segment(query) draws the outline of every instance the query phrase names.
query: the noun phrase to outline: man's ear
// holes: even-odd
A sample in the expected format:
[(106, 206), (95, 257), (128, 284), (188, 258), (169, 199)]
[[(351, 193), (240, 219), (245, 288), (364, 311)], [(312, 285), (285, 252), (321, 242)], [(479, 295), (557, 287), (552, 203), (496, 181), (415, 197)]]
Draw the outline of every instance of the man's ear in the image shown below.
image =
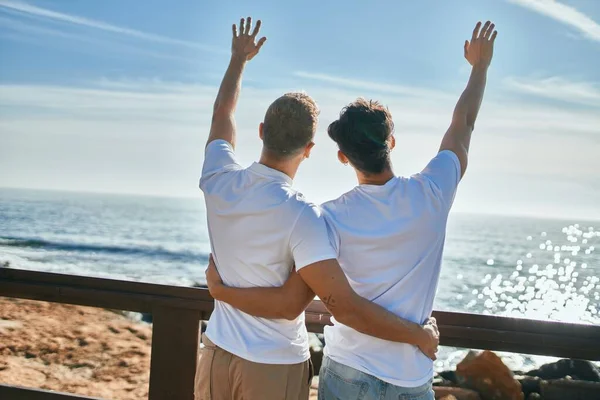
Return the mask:
[(259, 138), (262, 140), (264, 140), (264, 134), (263, 132), (264, 124), (262, 121), (259, 125)]
[(395, 148), (396, 142), (395, 137), (396, 136), (392, 135), (389, 140), (390, 140), (389, 145), (390, 150), (393, 150)]
[(341, 150), (338, 150), (337, 157), (338, 155), (338, 159), (342, 164), (347, 165), (349, 162), (348, 158), (345, 155)]
[(311, 141), (310, 143), (306, 145), (304, 152), (304, 158), (307, 159), (311, 156), (310, 155), (311, 151), (315, 144), (315, 143)]

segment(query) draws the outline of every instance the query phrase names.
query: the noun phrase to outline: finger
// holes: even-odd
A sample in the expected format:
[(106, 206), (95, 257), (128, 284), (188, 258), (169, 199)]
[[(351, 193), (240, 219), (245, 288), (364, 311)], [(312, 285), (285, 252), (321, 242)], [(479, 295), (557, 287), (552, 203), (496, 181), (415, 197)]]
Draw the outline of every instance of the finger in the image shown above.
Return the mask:
[(491, 23), (490, 21), (486, 21), (486, 22), (480, 32), (479, 37), (479, 38), (484, 37), (487, 31), (488, 30)]
[(260, 50), (263, 45), (266, 42), (267, 38), (265, 37), (263, 37), (258, 41), (257, 46), (257, 50)]
[(240, 21), (240, 27), (239, 31), (240, 35), (244, 34), (245, 28), (244, 29), (245, 22), (244, 18), (241, 18)]
[(244, 34), (249, 34), (251, 27), (251, 21), (252, 21), (251, 17), (247, 17), (245, 29)]
[(468, 40), (465, 40), (464, 47), (464, 55), (466, 58), (468, 54), (469, 42)]
[(490, 41), (493, 43), (495, 40), (497, 35), (497, 31), (494, 31), (492, 35), (491, 36)]
[(472, 42), (478, 37), (481, 26), (481, 22), (478, 22), (475, 27), (473, 31), (472, 36), (471, 42)]
[(214, 260), (213, 255), (214, 254), (210, 253), (209, 260), (210, 263), (214, 263)]
[(237, 25), (233, 23), (232, 28), (233, 37), (238, 37)]
[(492, 23), (489, 27), (484, 34), (484, 38), (489, 40), (490, 36), (494, 30), (495, 26), (496, 25)]
[(254, 37), (256, 37), (259, 32), (261, 25), (261, 20), (259, 20), (257, 21), (251, 36)]

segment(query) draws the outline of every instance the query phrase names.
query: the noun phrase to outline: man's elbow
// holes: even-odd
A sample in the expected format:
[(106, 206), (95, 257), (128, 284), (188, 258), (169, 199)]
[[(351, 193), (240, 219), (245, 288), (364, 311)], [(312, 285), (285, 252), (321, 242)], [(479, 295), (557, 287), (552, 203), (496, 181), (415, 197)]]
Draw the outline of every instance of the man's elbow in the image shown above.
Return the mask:
[(234, 107), (233, 108), (231, 104), (226, 103), (216, 102), (213, 107), (213, 120), (216, 118), (228, 118), (232, 116)]
[(330, 307), (329, 310), (332, 315), (336, 320), (342, 324), (358, 330), (357, 321), (359, 315), (356, 311), (355, 307), (351, 303), (347, 303), (342, 305), (338, 305), (335, 307)]
[(287, 310), (283, 312), (281, 316), (282, 318), (287, 320), (292, 321), (296, 319), (302, 314), (303, 310), (300, 311), (296, 310)]
[(297, 303), (298, 304), (293, 303), (289, 303), (283, 307), (280, 311), (279, 313), (282, 319), (291, 320), (289, 321), (294, 320), (300, 316), (304, 311), (305, 309), (303, 304)]
[(465, 151), (461, 158), (461, 156), (459, 156), (460, 170), (460, 174), (461, 172), (460, 178), (464, 177), (465, 174), (467, 169), (468, 163), (468, 155), (466, 151)]

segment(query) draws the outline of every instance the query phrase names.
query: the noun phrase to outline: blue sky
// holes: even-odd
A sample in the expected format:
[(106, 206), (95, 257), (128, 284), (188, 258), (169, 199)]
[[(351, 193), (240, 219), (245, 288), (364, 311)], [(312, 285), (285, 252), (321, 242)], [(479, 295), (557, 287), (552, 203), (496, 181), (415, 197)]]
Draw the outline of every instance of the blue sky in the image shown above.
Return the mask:
[(310, 198), (317, 202), (335, 197), (354, 186), (355, 176), (336, 161), (335, 147), (323, 132), (342, 106), (359, 96), (381, 100), (390, 107), (395, 120), (398, 147), (392, 155), (397, 174), (418, 172), (435, 153), (468, 76), (469, 67), (462, 57), (462, 47), (477, 20), (493, 19), (499, 32), (486, 95), (473, 141), (470, 166), (454, 206), (457, 211), (600, 219), (600, 2), (593, 0), (553, 1), (549, 0), (377, 1), (234, 2), (230, 1), (81, 1), (69, 0), (23, 1), (0, 0), (0, 186), (199, 197), (197, 182), (209, 127), (212, 103), (229, 56), (231, 24), (248, 15), (263, 20), (263, 33), (269, 38), (262, 51), (247, 68), (238, 116), (239, 156), (246, 165), (258, 158), (260, 147), (256, 129), (269, 103), (285, 91), (304, 90), (314, 97), (322, 109), (315, 153), (302, 167), (295, 183)]

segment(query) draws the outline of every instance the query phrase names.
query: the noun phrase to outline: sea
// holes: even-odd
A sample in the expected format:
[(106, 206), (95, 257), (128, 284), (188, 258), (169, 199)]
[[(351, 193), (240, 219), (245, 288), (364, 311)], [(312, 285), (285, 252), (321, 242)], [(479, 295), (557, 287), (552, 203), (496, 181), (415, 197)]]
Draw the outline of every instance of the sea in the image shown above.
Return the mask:
[[(204, 205), (202, 198), (174, 198), (11, 189), (0, 189), (0, 264), (7, 262), (15, 268), (185, 286), (203, 283), (210, 250)], [(566, 220), (555, 218), (538, 218), (450, 213), (441, 277), (435, 302), (435, 309), (600, 325), (600, 221)], [(515, 370), (529, 369), (554, 359), (547, 357), (502, 353), (504, 361)], [(466, 350), (443, 347), (435, 369), (450, 369), (465, 356)]]

